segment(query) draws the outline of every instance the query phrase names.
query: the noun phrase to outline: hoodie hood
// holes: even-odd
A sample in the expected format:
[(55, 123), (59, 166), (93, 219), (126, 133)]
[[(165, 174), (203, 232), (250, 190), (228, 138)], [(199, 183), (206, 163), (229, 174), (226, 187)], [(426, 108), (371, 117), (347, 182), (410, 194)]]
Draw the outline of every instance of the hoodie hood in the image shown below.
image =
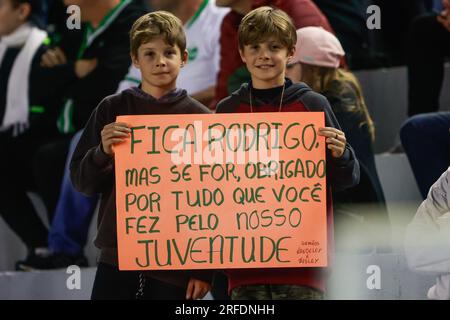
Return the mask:
[[(282, 105), (287, 105), (300, 100), (300, 98), (303, 94), (312, 90), (309, 86), (304, 83), (294, 83), (289, 79), (285, 77), (285, 90)], [(250, 94), (251, 82), (242, 84), (239, 89), (232, 93), (231, 97), (236, 97), (242, 102), (246, 104), (250, 104)], [(262, 105), (266, 105), (269, 103), (267, 101), (263, 101), (256, 96), (252, 95), (252, 100), (253, 105), (257, 107)], [(273, 101), (270, 101), (269, 104), (279, 104), (280, 95), (274, 97)]]
[(147, 103), (164, 105), (165, 104), (175, 104), (180, 101), (186, 98), (187, 94), (186, 90), (177, 88), (174, 89), (158, 99), (147, 93), (141, 89), (141, 86), (137, 87), (133, 87), (124, 91), (140, 99), (146, 100)]

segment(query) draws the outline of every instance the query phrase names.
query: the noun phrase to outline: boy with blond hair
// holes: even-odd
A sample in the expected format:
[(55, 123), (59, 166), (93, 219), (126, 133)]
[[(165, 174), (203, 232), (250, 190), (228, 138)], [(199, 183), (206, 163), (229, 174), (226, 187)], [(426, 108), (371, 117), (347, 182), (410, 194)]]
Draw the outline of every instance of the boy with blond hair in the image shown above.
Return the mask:
[(186, 91), (175, 87), (180, 68), (187, 62), (186, 40), (181, 21), (169, 12), (157, 11), (143, 16), (134, 23), (130, 33), (131, 55), (134, 66), (140, 70), (142, 81), (141, 86), (128, 89), (118, 94), (106, 97), (93, 112), (73, 156), (71, 164), (71, 176), (73, 184), (78, 191), (91, 195), (102, 193), (98, 225), (98, 234), (94, 244), (101, 249), (98, 267), (91, 299), (134, 299), (138, 292), (146, 299), (201, 299), (210, 289), (210, 271), (149, 271), (144, 275), (138, 272), (127, 272), (118, 270), (115, 185), (114, 180), (114, 156), (113, 145), (121, 143), (128, 139), (131, 131), (125, 123), (114, 122), (118, 115), (170, 114), (200, 114), (209, 113), (209, 109), (187, 95)]
[[(345, 135), (341, 130), (326, 98), (312, 90), (303, 83), (295, 84), (285, 77), (286, 65), (294, 54), (297, 39), (296, 30), (289, 16), (283, 11), (269, 7), (261, 7), (246, 14), (239, 27), (239, 53), (251, 75), (251, 81), (242, 85), (240, 89), (220, 102), (217, 107), (217, 113), (289, 112), (305, 112), (312, 111), (325, 113), (326, 128), (319, 128), (318, 135), (326, 137), (327, 180), (329, 187), (327, 191), (327, 208), (328, 252), (333, 253), (333, 216), (331, 196), (331, 190), (342, 190), (355, 185), (359, 182), (359, 164), (351, 147), (347, 144)], [(229, 279), (229, 290), (233, 299), (322, 299), (325, 291), (326, 268), (287, 268), (275, 269), (230, 269), (226, 271)]]

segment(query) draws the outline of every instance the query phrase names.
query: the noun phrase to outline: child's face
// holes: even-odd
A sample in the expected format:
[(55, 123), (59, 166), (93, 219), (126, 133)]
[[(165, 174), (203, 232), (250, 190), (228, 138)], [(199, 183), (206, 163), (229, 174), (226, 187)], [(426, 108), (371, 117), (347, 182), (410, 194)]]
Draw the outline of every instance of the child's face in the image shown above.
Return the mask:
[(292, 80), (294, 82), (292, 83), (297, 83), (301, 82), (302, 76), (302, 68), (300, 63), (296, 63), (292, 64), (288, 64), (286, 70), (286, 77)]
[(266, 41), (256, 44), (245, 45), (243, 50), (239, 50), (241, 57), (252, 77), (254, 87), (267, 88), (283, 85), (287, 62), (293, 55), (295, 49), (289, 50), (277, 40), (272, 38), (270, 38)]
[(137, 57), (132, 56), (133, 63), (141, 72), (143, 85), (161, 89), (170, 88), (175, 87), (177, 77), (182, 66), (186, 63), (188, 56), (187, 51), (181, 53), (178, 45), (172, 46), (164, 42), (163, 38), (158, 38), (141, 45), (138, 50)]
[(8, 35), (12, 33), (26, 21), (28, 16), (30, 12), (30, 8), (29, 5), (21, 5), (16, 8), (14, 8), (11, 0), (0, 0), (0, 37)]

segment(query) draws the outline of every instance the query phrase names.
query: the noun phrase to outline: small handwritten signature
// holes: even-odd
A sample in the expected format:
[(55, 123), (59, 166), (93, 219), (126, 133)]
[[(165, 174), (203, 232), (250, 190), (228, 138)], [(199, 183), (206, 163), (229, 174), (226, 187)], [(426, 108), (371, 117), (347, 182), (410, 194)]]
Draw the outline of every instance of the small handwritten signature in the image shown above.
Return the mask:
[(323, 248), (320, 247), (320, 242), (318, 241), (312, 240), (314, 241), (301, 241), (301, 245), (299, 246), (297, 250), (297, 254), (300, 255), (298, 260), (299, 264), (315, 264), (319, 262), (319, 258), (316, 257), (316, 255), (322, 253)]

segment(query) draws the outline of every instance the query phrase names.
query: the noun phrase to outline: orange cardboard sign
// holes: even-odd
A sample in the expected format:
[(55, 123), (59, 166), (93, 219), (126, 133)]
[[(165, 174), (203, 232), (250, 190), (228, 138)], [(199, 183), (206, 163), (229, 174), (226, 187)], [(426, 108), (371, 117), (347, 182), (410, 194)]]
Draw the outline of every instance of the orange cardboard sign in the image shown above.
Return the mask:
[(115, 147), (115, 164), (119, 270), (155, 270), (296, 267), (327, 267), (326, 185), (325, 138), (317, 135), (318, 128), (324, 126), (324, 112), (278, 113), (188, 115), (119, 116), (116, 121), (127, 123), (132, 130), (129, 139)]

